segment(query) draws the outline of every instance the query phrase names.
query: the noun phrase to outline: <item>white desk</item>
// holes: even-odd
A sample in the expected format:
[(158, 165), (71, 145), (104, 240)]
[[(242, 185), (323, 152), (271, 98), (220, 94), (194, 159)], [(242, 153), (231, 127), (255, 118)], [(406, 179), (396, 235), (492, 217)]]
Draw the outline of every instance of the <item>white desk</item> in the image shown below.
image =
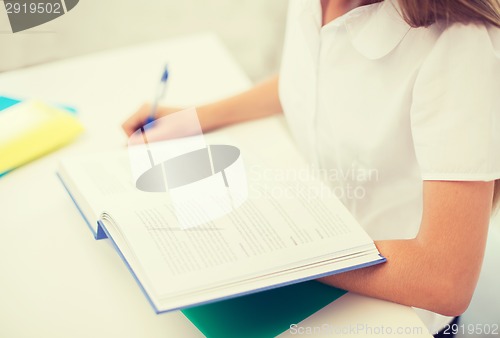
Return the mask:
[[(150, 44), (67, 60), (7, 73), (0, 74), (0, 94), (42, 99), (47, 101), (71, 104), (79, 109), (80, 117), (86, 128), (85, 134), (71, 145), (10, 173), (0, 181), (0, 337), (65, 337), (149, 337), (198, 337), (202, 334), (179, 312), (160, 315), (155, 314), (119, 257), (107, 241), (95, 241), (84, 222), (55, 175), (58, 161), (66, 155), (114, 149), (125, 144), (126, 140), (118, 125), (142, 102), (153, 97), (165, 60), (169, 63), (171, 73), (167, 103), (174, 105), (196, 104), (220, 98), (247, 88), (251, 84), (215, 36), (208, 34)], [(349, 294), (304, 321), (303, 326), (328, 324), (337, 326), (363, 324), (390, 327), (407, 326), (424, 328), (411, 308)], [(279, 117), (253, 123), (262, 128), (284, 123)], [(238, 134), (240, 126), (235, 126), (222, 132)]]

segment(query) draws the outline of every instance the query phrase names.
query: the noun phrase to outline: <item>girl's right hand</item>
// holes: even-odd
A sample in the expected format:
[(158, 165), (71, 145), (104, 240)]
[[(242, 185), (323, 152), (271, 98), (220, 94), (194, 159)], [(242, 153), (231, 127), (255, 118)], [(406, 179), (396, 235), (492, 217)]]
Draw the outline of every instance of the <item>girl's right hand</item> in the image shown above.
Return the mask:
[[(126, 134), (129, 138), (133, 133), (144, 125), (148, 119), (151, 112), (152, 106), (150, 103), (145, 103), (122, 124), (122, 128)], [(158, 106), (155, 118), (157, 119), (182, 110), (182, 108)]]

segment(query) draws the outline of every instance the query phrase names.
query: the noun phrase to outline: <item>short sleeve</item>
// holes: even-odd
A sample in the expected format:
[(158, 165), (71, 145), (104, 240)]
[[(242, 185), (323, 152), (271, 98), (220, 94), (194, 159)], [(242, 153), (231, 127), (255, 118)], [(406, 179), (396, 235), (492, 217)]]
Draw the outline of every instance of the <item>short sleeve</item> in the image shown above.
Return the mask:
[(424, 61), (417, 75), (413, 92), (411, 112), (411, 124), (413, 140), (417, 159), (424, 180), (441, 180), (488, 181), (500, 178), (500, 29), (478, 24), (454, 24), (445, 29), (440, 35), (431, 51)]

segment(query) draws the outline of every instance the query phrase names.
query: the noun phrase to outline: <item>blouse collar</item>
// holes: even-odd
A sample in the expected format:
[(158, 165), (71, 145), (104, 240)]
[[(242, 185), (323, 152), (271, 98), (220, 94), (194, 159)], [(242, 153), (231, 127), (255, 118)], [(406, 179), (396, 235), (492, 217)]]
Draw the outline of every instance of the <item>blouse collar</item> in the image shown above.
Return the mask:
[(345, 23), (346, 28), (350, 36), (351, 42), (356, 50), (369, 59), (378, 59), (384, 57), (396, 48), (410, 30), (411, 26), (403, 19), (397, 0), (386, 0), (382, 3), (374, 5), (366, 10), (353, 12), (346, 18)]
[(390, 53), (400, 43), (411, 28), (404, 20), (397, 0), (386, 0), (382, 2), (356, 8), (329, 23), (321, 28), (321, 7), (320, 0), (313, 1), (309, 0), (303, 0), (302, 18), (301, 19), (304, 32), (309, 38), (306, 39), (313, 49), (315, 42), (319, 38), (318, 33), (321, 30), (327, 30), (344, 25), (349, 35), (353, 47), (360, 53), (369, 59), (379, 59)]

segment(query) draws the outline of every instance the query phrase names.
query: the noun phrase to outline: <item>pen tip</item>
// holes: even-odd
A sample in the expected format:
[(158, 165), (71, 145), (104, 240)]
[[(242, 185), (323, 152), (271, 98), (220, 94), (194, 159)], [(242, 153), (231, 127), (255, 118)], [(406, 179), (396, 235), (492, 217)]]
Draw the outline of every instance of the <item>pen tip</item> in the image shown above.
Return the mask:
[(168, 68), (166, 65), (162, 76), (161, 81), (164, 82), (167, 80), (169, 75)]

